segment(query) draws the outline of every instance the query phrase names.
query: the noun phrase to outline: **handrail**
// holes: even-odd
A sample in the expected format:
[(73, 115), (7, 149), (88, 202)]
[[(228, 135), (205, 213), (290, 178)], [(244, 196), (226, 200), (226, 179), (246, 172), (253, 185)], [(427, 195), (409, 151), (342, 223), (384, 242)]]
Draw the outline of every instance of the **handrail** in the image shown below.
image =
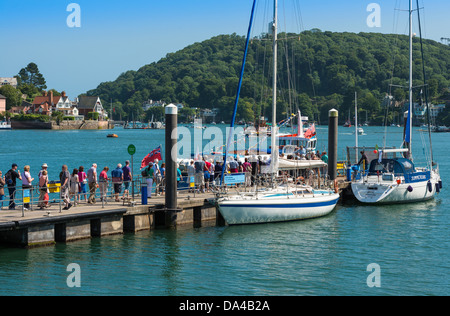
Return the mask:
[[(52, 210), (62, 213), (64, 210), (64, 200), (63, 191), (58, 185), (59, 181), (50, 181), (46, 191), (48, 195), (48, 199), (43, 199), (39, 185), (32, 185), (31, 188), (24, 188), (21, 186), (12, 187), (4, 186), (5, 192), (5, 199), (0, 200), (0, 205), (2, 209), (7, 209), (9, 205), (15, 205), (14, 209), (22, 211), (22, 217), (25, 217), (25, 211), (36, 211), (38, 208), (43, 209), (53, 206), (58, 206)], [(195, 182), (191, 185), (189, 177), (184, 175), (182, 180), (177, 188), (178, 193), (185, 192), (184, 196), (189, 199), (192, 192), (194, 198), (199, 194), (209, 192), (216, 194), (224, 194), (235, 187), (242, 193), (246, 193), (260, 190), (265, 187), (272, 187), (272, 179), (270, 175), (262, 174), (253, 175), (247, 171), (245, 183), (234, 185), (220, 185), (220, 174), (213, 176), (206, 186), (200, 186)], [(277, 185), (285, 183), (292, 185), (299, 185), (304, 183), (321, 188), (331, 188), (332, 182), (330, 182), (326, 173), (322, 175), (317, 173), (312, 173), (304, 177), (302, 181), (297, 181), (300, 177), (293, 176), (287, 172), (281, 174), (276, 180)], [(128, 181), (122, 181), (114, 182), (109, 178), (105, 185), (101, 181), (96, 183), (94, 199), (100, 199), (102, 208), (115, 198), (114, 184), (121, 184), (119, 197), (124, 198), (124, 184)], [(136, 196), (142, 196), (141, 193), (142, 188), (147, 186), (146, 179), (140, 175), (136, 175), (130, 183), (128, 190), (128, 198), (133, 201)], [(88, 206), (87, 199), (90, 193), (87, 187), (85, 193), (78, 190), (75, 193), (70, 191), (70, 184), (68, 198), (73, 207), (77, 207), (81, 204)], [(158, 195), (160, 193), (164, 194), (164, 188), (165, 180), (162, 178), (152, 184), (152, 192)], [(125, 203), (125, 200), (118, 201)]]

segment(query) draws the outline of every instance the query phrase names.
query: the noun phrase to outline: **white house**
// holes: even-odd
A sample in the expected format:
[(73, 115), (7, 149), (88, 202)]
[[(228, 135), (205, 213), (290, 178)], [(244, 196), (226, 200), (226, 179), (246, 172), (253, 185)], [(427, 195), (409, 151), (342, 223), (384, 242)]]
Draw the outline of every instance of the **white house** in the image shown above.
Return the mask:
[(99, 120), (103, 120), (107, 118), (107, 114), (103, 107), (100, 97), (96, 96), (81, 96), (79, 98), (77, 107), (79, 112), (79, 115), (84, 115), (86, 118), (89, 112), (94, 112), (99, 113)]
[(0, 77), (0, 86), (6, 85), (10, 85), (14, 87), (15, 88), (17, 88), (17, 79), (13, 77)]
[(62, 109), (68, 109), (72, 108), (72, 103), (66, 95), (67, 94), (63, 91), (59, 99), (54, 98), (56, 102), (54, 106), (54, 109), (59, 111)]
[(160, 107), (164, 107), (166, 105), (165, 102), (161, 101), (154, 101), (150, 99), (146, 101), (144, 101), (142, 106), (144, 111), (146, 111), (150, 109), (151, 107), (155, 107), (159, 106)]

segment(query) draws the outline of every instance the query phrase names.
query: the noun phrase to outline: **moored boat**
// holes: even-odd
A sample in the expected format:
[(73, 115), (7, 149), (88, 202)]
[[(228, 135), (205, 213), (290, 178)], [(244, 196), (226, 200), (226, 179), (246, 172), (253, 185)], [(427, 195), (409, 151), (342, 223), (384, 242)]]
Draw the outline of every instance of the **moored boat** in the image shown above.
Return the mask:
[[(438, 164), (434, 161), (431, 141), (430, 128), (429, 129), (429, 162), (427, 166), (423, 167), (416, 167), (414, 163), (412, 152), (413, 90), (413, 47), (412, 18), (413, 9), (412, 6), (412, 0), (410, 0), (409, 9), (410, 22), (409, 24), (410, 28), (409, 32), (410, 36), (409, 81), (409, 106), (408, 110), (405, 114), (406, 122), (404, 128), (403, 148), (397, 149), (381, 149), (379, 153), (379, 158), (371, 161), (368, 171), (363, 171), (359, 180), (353, 181), (351, 185), (353, 193), (358, 200), (363, 203), (374, 204), (383, 204), (417, 202), (428, 200), (433, 198), (442, 188), (442, 182), (440, 177)], [(427, 94), (425, 94), (426, 103), (428, 105)], [(431, 125), (429, 120), (428, 126)]]
[[(352, 190), (357, 200), (363, 203), (374, 204), (387, 204), (402, 203), (424, 201), (433, 198), (438, 191), (442, 188), (442, 183), (440, 179), (439, 174), (436, 170), (430, 170), (427, 168), (416, 168), (414, 164), (411, 160), (404, 158), (384, 158), (380, 160), (374, 159), (371, 163), (367, 175), (363, 175), (360, 180), (352, 182)], [(396, 152), (400, 150), (392, 150), (389, 152)]]
[(339, 199), (339, 194), (325, 190), (323, 191), (312, 190), (308, 185), (289, 192), (284, 189), (272, 190), (268, 192), (227, 196), (218, 200), (219, 209), (227, 224), (231, 225), (265, 223), (290, 221), (308, 219), (327, 215), (332, 212)]
[(1, 121), (0, 124), (0, 130), (9, 130), (11, 129), (11, 125), (10, 122), (5, 121)]
[[(277, 186), (277, 177), (282, 165), (285, 169), (303, 169), (299, 165), (302, 161), (279, 158), (279, 148), (276, 142), (278, 138), (278, 128), (276, 118), (276, 112), (277, 86), (276, 82), (277, 74), (277, 31), (278, 1), (274, 0), (274, 18), (271, 24), (273, 31), (273, 77), (273, 93), (271, 135), (271, 149), (270, 158), (267, 162), (268, 171), (265, 173), (271, 175), (272, 187), (264, 190), (251, 193), (228, 194), (223, 196), (219, 196), (216, 201), (218, 208), (228, 225), (267, 223), (280, 222), (306, 219), (324, 216), (333, 211), (339, 199), (339, 195), (336, 190), (314, 190), (310, 185), (285, 185)], [(291, 139), (302, 136), (303, 130), (300, 123), (297, 135), (290, 135)], [(225, 165), (227, 160), (227, 150), (225, 150)], [(228, 141), (234, 137), (231, 132)], [(302, 166), (307, 170), (311, 166)], [(237, 101), (234, 108), (236, 113)], [(296, 177), (293, 183), (297, 183)], [(300, 122), (301, 117), (299, 112)]]

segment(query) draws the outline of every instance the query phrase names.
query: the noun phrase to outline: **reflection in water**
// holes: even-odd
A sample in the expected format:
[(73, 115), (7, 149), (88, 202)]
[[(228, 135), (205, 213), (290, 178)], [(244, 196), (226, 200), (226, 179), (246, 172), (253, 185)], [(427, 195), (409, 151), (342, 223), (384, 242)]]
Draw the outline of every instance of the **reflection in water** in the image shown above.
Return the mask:
[[(252, 295), (440, 295), (450, 293), (448, 252), (450, 248), (448, 236), (450, 192), (444, 180), (444, 187), (437, 199), (421, 203), (383, 206), (367, 206), (350, 201), (338, 206), (335, 211), (326, 217), (298, 222), (224, 227), (213, 227), (182, 230), (160, 230), (91, 239), (30, 250), (0, 248), (0, 295)], [(435, 134), (433, 143), (443, 179), (450, 179), (450, 162), (446, 158), (446, 139), (444, 135)], [(67, 288), (67, 267), (72, 262), (81, 266), (81, 288)], [(381, 268), (381, 288), (375, 289), (367, 287), (367, 265), (377, 263)], [(95, 160), (112, 166), (123, 159), (105, 148), (99, 151)], [(43, 161), (59, 166), (59, 160), (52, 163), (44, 157), (33, 157), (31, 161), (24, 161), (18, 165), (31, 164), (36, 171)], [(135, 138), (137, 131), (124, 131), (119, 140), (123, 140), (125, 149)], [(83, 143), (96, 143), (97, 134), (104, 138), (102, 133), (79, 133)], [(372, 128), (367, 128), (364, 140), (366, 145), (378, 143), (379, 134), (371, 134)], [(75, 137), (72, 133), (51, 133), (62, 144)], [(353, 136), (340, 138), (340, 148), (353, 142)], [(72, 156), (60, 158), (77, 167), (81, 163)], [(32, 137), (29, 132), (21, 132), (14, 135), (24, 135), (23, 140)], [(319, 147), (326, 143), (326, 133), (322, 133)], [(82, 163), (86, 166), (94, 161), (93, 157)], [(149, 146), (147, 141), (139, 140), (145, 148)]]
[[(449, 285), (445, 277), (448, 267), (448, 243), (446, 237), (446, 222), (438, 200), (424, 203), (389, 207), (364, 206), (352, 203), (340, 205), (336, 211), (323, 218), (287, 223), (201, 228), (185, 230), (160, 230), (92, 239), (31, 250), (13, 249), (1, 249), (0, 264), (0, 295), (22, 294), (51, 295), (344, 295), (366, 295), (431, 294), (448, 293)], [(375, 292), (366, 285), (367, 274), (366, 269), (370, 263), (379, 263), (382, 273), (382, 287)], [(66, 281), (68, 274), (66, 268), (69, 263), (78, 263), (81, 268), (82, 288), (67, 288)]]

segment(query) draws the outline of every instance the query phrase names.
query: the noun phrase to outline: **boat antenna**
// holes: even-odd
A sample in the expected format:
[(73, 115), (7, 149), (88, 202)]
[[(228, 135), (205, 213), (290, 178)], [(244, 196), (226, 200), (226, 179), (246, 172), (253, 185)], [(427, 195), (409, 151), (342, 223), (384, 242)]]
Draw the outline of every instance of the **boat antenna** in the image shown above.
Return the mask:
[(249, 25), (247, 34), (247, 38), (245, 48), (241, 69), (240, 77), (235, 101), (234, 109), (229, 132), (227, 143), (225, 150), (224, 162), (221, 175), (221, 185), (223, 182), (224, 172), (226, 168), (227, 158), (227, 154), (231, 143), (231, 139), (233, 139), (234, 135), (234, 127), (238, 104), (242, 83), (245, 66), (248, 49), (250, 38), (254, 15), (256, 4), (256, 0), (254, 0), (253, 3)]

